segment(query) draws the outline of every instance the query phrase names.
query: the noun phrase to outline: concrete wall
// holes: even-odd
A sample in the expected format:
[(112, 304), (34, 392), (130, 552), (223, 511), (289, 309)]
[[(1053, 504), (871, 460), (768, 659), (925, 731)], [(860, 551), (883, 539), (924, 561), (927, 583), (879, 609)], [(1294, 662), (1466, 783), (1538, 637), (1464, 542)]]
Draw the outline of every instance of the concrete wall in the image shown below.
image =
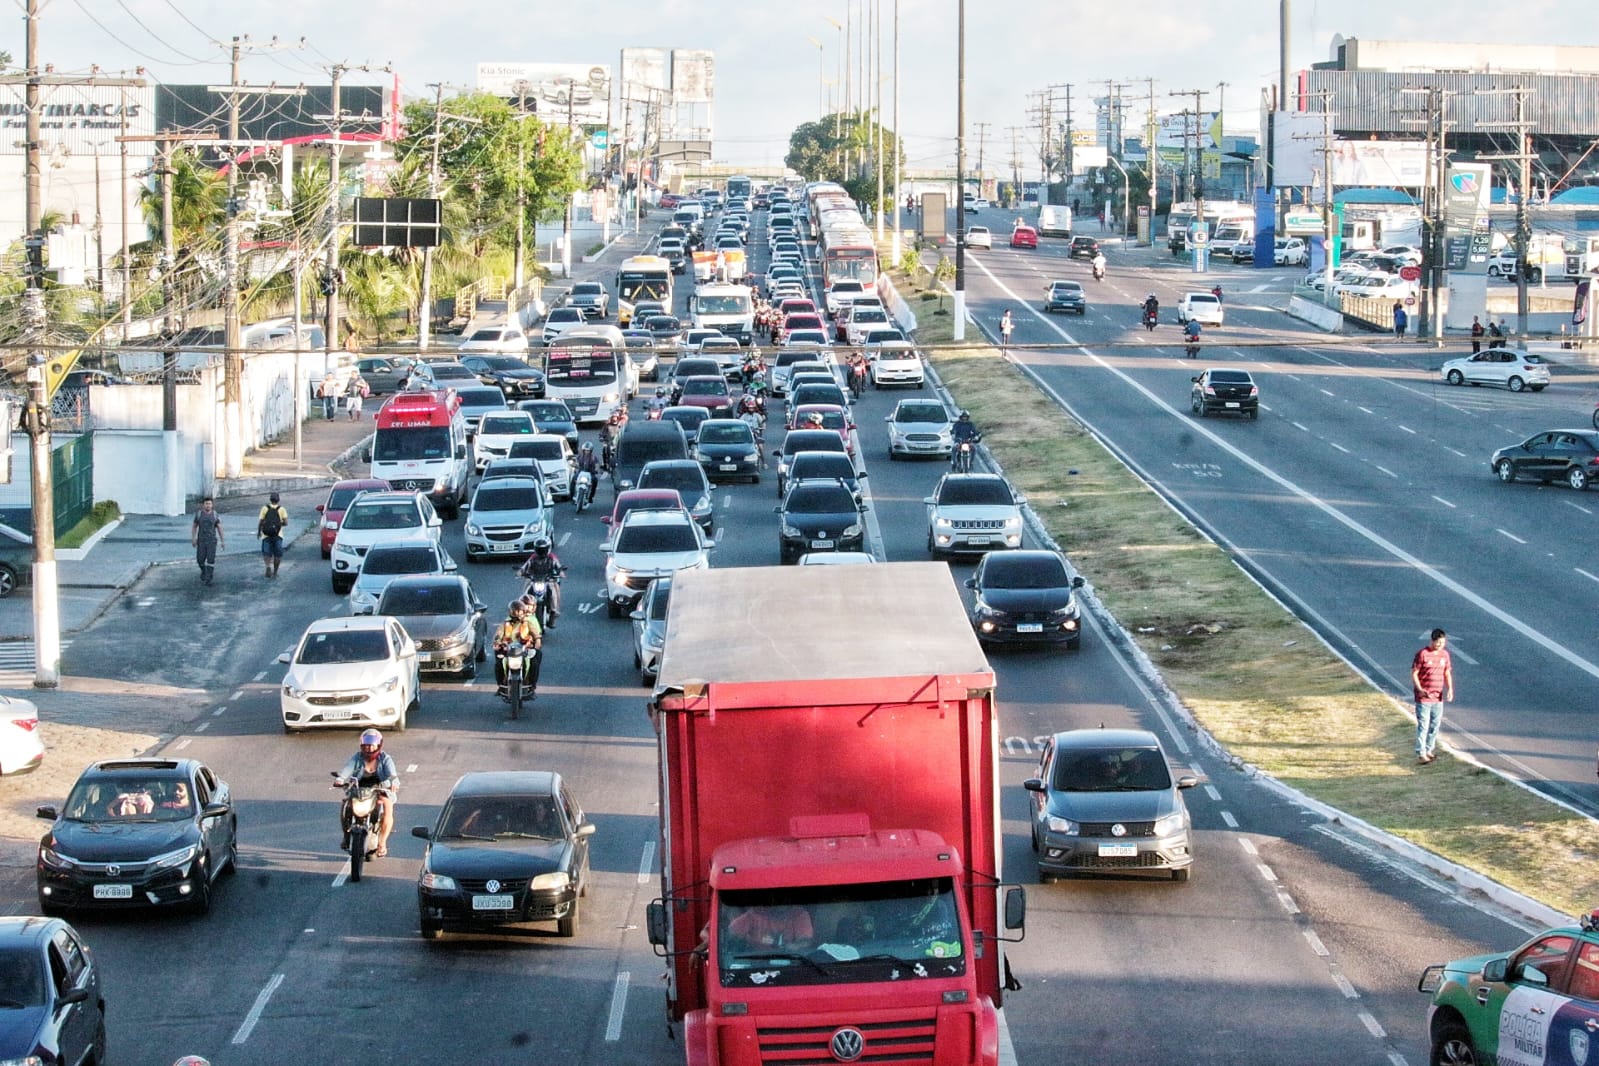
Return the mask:
[(1343, 315), (1337, 310), (1297, 295), (1292, 297), (1288, 311), (1289, 315), (1307, 322), (1319, 329), (1328, 332), (1338, 332), (1343, 328), (1344, 322)]
[[(165, 466), (163, 432), (157, 430), (102, 430), (95, 433), (94, 497), (96, 501), (115, 500), (123, 514), (164, 514), (164, 478), (160, 475)], [(183, 469), (181, 487), (185, 499), (203, 496), (212, 489), (211, 468), (213, 451), (211, 442), (179, 435), (179, 450)]]

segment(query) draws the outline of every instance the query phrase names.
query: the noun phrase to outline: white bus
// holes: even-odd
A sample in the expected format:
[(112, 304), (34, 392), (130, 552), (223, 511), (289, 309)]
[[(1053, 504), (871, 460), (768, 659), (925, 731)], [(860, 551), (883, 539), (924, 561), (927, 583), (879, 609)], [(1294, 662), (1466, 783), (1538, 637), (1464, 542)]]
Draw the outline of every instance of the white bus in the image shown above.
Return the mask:
[(577, 423), (603, 423), (624, 402), (630, 387), (631, 361), (616, 327), (577, 327), (554, 338), (545, 349), (546, 398), (564, 400)]

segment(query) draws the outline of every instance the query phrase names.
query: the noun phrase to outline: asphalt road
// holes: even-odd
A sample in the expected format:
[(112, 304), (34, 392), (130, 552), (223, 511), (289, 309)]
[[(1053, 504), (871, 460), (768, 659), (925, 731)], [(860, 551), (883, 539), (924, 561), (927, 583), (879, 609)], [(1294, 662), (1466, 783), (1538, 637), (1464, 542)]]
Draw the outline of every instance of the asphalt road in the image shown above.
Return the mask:
[[(209, 918), (86, 916), (77, 919), (105, 969), (115, 1061), (156, 1064), (197, 1052), (220, 1066), (294, 1061), (674, 1063), (682, 1060), (663, 1023), (662, 970), (642, 931), (644, 905), (658, 893), (655, 757), (625, 622), (607, 620), (602, 599), (599, 507), (579, 517), (561, 507), (557, 549), (568, 566), (566, 615), (550, 637), (539, 700), (514, 724), (493, 694), (492, 683), (428, 683), (410, 730), (387, 741), (405, 779), (390, 858), (373, 863), (361, 884), (345, 882), (329, 775), (355, 747), (350, 732), (283, 736), (278, 715), (276, 658), (314, 617), (345, 612), (310, 541), (297, 544), (277, 583), (200, 590), (183, 568), (157, 568), (138, 589), (155, 603), (141, 612), (111, 612), (68, 651), (73, 673), (113, 676), (122, 669), (207, 688), (216, 698), (165, 750), (208, 761), (233, 785), (241, 822), (240, 874), (220, 890)], [(1518, 941), (1520, 931), (1339, 833), (1199, 746), (1192, 732), (1159, 706), (1104, 633), (1090, 628), (1079, 653), (999, 654), (1005, 874), (1030, 886), (1027, 940), (1008, 949), (1023, 990), (1007, 997), (1008, 1030), (1020, 1063), (1281, 1062), (1422, 1063), (1425, 1001), (1412, 990), (1422, 965)], [(551, 767), (565, 774), (595, 823), (592, 886), (580, 935), (419, 939), (414, 886), (423, 845), (405, 830), (431, 821), (455, 778), (468, 770)], [(1203, 783), (1190, 792), (1199, 857), (1192, 883), (1134, 879), (1035, 884), (1021, 782), (1035, 767), (1037, 736), (1104, 723), (1157, 729), (1175, 764), (1194, 767)], [(887, 463), (883, 420), (897, 396), (870, 392), (856, 412), (872, 503), (874, 548), (891, 560), (924, 558), (923, 504), (942, 463)], [(716, 567), (774, 565), (778, 557), (774, 483), (720, 489)], [(1128, 387), (1120, 378), (1078, 356), (1073, 389), (1107, 409)], [(495, 610), (520, 590), (508, 565), (462, 566)], [(1151, 392), (1180, 393), (1179, 372), (1152, 364), (1134, 374)], [(1278, 424), (1277, 391), (1262, 422), (1203, 428), (1235, 437)], [(10, 885), (17, 912), (33, 909), (31, 876)], [(464, 560), (460, 522), (448, 522), (445, 543)]]

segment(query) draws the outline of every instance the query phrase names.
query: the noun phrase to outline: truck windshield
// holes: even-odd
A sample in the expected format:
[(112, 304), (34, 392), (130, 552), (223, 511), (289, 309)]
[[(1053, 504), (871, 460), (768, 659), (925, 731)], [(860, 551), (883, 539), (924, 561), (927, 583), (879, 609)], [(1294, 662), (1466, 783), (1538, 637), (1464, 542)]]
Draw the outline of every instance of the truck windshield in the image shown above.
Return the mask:
[(965, 973), (964, 937), (951, 878), (722, 892), (719, 898), (717, 964), (723, 987), (748, 987), (765, 984), (815, 984), (953, 977)]
[(448, 458), (451, 452), (449, 428), (440, 426), (382, 429), (376, 431), (373, 451), (373, 460), (380, 463), (395, 462), (407, 460), (434, 460)]
[(741, 314), (750, 312), (752, 308), (751, 299), (746, 295), (724, 295), (720, 296), (703, 296), (696, 298), (697, 311), (702, 314)]

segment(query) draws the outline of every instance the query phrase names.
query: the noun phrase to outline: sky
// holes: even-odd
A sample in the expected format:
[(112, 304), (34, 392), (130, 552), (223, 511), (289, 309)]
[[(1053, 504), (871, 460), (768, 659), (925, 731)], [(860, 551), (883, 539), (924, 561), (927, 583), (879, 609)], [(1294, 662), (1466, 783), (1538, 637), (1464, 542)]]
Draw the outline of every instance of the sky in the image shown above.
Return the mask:
[[(391, 64), (408, 96), (431, 95), (428, 82), (471, 87), (478, 62), (566, 62), (618, 66), (623, 47), (710, 49), (716, 53), (715, 161), (754, 167), (779, 165), (795, 126), (817, 118), (838, 68), (841, 34), (828, 20), (870, 21), (875, 4), (883, 22), (884, 121), (892, 126), (891, 47), (896, 0), (818, 0), (797, 4), (766, 0), (595, 0), (583, 3), (489, 0), (282, 0), (246, 5), (233, 0), (40, 0), (40, 60), (62, 74), (146, 68), (148, 78), (178, 84), (226, 82), (229, 68), (221, 43), (241, 34), (262, 46), (275, 37), (290, 47), (247, 54), (242, 72), (245, 82), (326, 83), (333, 62)], [(985, 0), (968, 5), (966, 24), (966, 109), (969, 159), (975, 164), (980, 140), (987, 170), (1008, 169), (1013, 146), (1036, 177), (1039, 135), (1031, 94), (1071, 83), (1073, 125), (1093, 125), (1092, 95), (1104, 95), (1106, 79), (1131, 84), (1122, 94), (1148, 100), (1147, 78), (1153, 77), (1156, 109), (1175, 112), (1186, 103), (1172, 91), (1201, 89), (1207, 111), (1224, 104), (1227, 132), (1249, 135), (1257, 129), (1261, 90), (1277, 80), (1279, 4), (1273, 0), (1143, 0), (1136, 7), (1069, 0)], [(1334, 34), (1387, 40), (1599, 45), (1599, 19), (1575, 19), (1577, 0), (1455, 0), (1444, 22), (1438, 4), (1396, 4), (1389, 0), (1292, 0), (1290, 66), (1294, 71), (1327, 58)], [(956, 128), (957, 0), (897, 0), (900, 30), (900, 120), (910, 168), (953, 166)], [(24, 20), (15, 16), (0, 34), (0, 49), (22, 60)], [(1128, 105), (1141, 122), (1145, 102)], [(1057, 119), (1065, 89), (1055, 89)]]

